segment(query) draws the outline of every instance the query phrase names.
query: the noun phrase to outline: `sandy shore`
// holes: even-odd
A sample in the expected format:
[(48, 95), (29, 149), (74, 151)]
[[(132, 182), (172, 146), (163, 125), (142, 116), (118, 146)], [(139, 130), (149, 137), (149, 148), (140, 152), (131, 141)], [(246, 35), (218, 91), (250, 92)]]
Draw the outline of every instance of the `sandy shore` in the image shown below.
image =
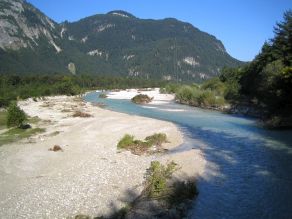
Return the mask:
[[(188, 176), (196, 176), (203, 173), (206, 163), (200, 151), (196, 150), (170, 155), (137, 156), (127, 152), (118, 152), (116, 146), (118, 141), (124, 134), (129, 133), (141, 139), (156, 132), (163, 132), (167, 134), (170, 142), (163, 146), (167, 148), (173, 148), (183, 143), (183, 136), (176, 126), (172, 123), (114, 112), (93, 106), (89, 103), (84, 103), (73, 97), (58, 96), (35, 102), (32, 99), (18, 103), (29, 116), (38, 116), (42, 121), (37, 125), (46, 128), (46, 132), (22, 141), (0, 147), (0, 218), (61, 218), (72, 217), (77, 214), (85, 214), (93, 216), (104, 215), (122, 207), (134, 198), (141, 192), (145, 171), (153, 160), (164, 162), (168, 160), (174, 160), (182, 167), (177, 176), (181, 177)], [(75, 118), (71, 115), (77, 110), (91, 114), (90, 118)], [(63, 148), (64, 152), (53, 152), (47, 150), (57, 144)]]

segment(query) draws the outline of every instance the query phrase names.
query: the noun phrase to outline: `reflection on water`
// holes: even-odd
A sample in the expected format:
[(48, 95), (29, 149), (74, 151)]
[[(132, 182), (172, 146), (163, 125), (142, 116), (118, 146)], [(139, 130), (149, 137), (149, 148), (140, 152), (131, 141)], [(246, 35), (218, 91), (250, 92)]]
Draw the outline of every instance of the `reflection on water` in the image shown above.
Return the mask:
[(152, 105), (150, 104), (145, 107), (133, 104), (129, 101), (125, 100), (98, 99), (98, 93), (94, 92), (88, 94), (85, 99), (92, 102), (102, 102), (106, 104), (108, 109), (133, 114), (175, 122), (184, 133), (185, 141), (183, 145), (179, 146), (176, 150), (189, 150), (192, 148), (199, 148), (203, 150), (208, 162), (205, 174), (198, 181), (200, 194), (194, 203), (194, 207), (190, 213), (189, 218), (207, 219), (259, 218), (284, 219), (292, 219), (292, 131), (273, 131), (265, 130), (257, 126), (254, 120), (237, 116), (233, 116), (211, 111), (198, 109), (176, 104)]

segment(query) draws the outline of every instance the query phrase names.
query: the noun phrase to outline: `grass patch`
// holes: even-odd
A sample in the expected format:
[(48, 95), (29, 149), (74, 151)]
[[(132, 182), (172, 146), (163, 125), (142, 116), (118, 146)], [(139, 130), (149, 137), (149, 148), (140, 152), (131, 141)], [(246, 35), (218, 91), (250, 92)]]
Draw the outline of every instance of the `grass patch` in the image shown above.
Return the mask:
[(26, 129), (16, 128), (12, 128), (5, 132), (0, 135), (0, 146), (6, 144), (14, 142), (20, 140), (24, 138), (27, 138), (36, 134), (41, 133), (45, 131), (46, 130), (42, 128)]
[(41, 120), (38, 116), (33, 116), (35, 117), (29, 117), (28, 119), (28, 123), (35, 124), (39, 123)]
[(6, 128), (7, 114), (7, 112), (5, 111), (0, 111), (0, 129), (2, 129)]
[[(5, 111), (0, 111), (0, 129), (5, 129), (7, 126), (7, 112)], [(36, 124), (42, 120), (37, 116), (34, 117), (29, 117), (27, 120), (28, 123), (32, 124)]]
[[(146, 137), (144, 141), (135, 139), (134, 136), (127, 134), (118, 142), (117, 148), (119, 149), (123, 149), (128, 150), (132, 153), (136, 155), (141, 155), (146, 153), (150, 154), (152, 152), (161, 152), (162, 150), (161, 145), (162, 147), (162, 143), (164, 143), (168, 142), (166, 134), (162, 133), (156, 133), (152, 135), (147, 137)], [(153, 146), (155, 146), (155, 150), (153, 150)]]

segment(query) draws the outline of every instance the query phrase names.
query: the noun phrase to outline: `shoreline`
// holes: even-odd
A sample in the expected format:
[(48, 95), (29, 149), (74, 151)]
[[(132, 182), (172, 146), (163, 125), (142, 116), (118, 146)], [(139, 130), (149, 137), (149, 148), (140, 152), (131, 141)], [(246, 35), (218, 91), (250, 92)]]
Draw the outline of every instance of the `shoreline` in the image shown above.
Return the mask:
[[(113, 207), (119, 209), (132, 200), (142, 191), (145, 171), (154, 159), (164, 163), (172, 159), (182, 167), (180, 171), (181, 175), (196, 176), (203, 174), (206, 163), (201, 151), (193, 150), (175, 155), (167, 155), (137, 156), (126, 151), (118, 152), (116, 146), (118, 141), (124, 134), (129, 133), (140, 139), (157, 132), (163, 132), (167, 134), (171, 143), (162, 146), (167, 149), (175, 148), (183, 143), (183, 135), (176, 125), (172, 123), (149, 118), (124, 114), (100, 108), (79, 100), (75, 97), (57, 96), (36, 102), (31, 99), (19, 102), (20, 107), (30, 116), (38, 116), (41, 120), (39, 125), (46, 128), (46, 132), (21, 141), (0, 147), (0, 174), (1, 178), (0, 187), (0, 217), (7, 218), (13, 218), (20, 216), (32, 218), (51, 217), (63, 218), (68, 217), (73, 217), (78, 214), (83, 214), (94, 216), (104, 215), (112, 213)], [(72, 118), (72, 113), (78, 110), (93, 115), (89, 118)], [(51, 152), (47, 150), (55, 145), (60, 145), (65, 152)], [(132, 196), (127, 195), (132, 190)]]

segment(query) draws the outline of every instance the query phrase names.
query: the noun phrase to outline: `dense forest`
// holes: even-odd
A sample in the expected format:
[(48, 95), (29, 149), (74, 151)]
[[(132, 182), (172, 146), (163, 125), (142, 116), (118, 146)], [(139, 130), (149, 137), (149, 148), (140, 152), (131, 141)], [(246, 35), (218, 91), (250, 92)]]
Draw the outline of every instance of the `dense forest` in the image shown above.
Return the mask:
[(226, 94), (226, 98), (233, 102), (246, 102), (255, 107), (261, 109), (265, 120), (273, 126), (287, 127), (292, 125), (292, 119), (291, 115), (292, 109), (292, 48), (292, 11), (290, 10), (284, 13), (284, 18), (282, 22), (276, 24), (274, 31), (275, 34), (274, 38), (264, 44), (261, 51), (250, 64), (240, 68), (224, 69), (220, 77), (221, 81), (227, 85), (228, 89)]
[(242, 67), (236, 68), (223, 68), (219, 76), (205, 82), (201, 85), (194, 84), (187, 86), (167, 85), (162, 91), (176, 93), (176, 97), (179, 102), (201, 107), (223, 109), (227, 101), (231, 106), (231, 111), (240, 113), (244, 111), (246, 114), (256, 116), (262, 118), (266, 125), (270, 127), (287, 128), (292, 126), (292, 62), (292, 11), (290, 10), (284, 13), (284, 18), (282, 22), (276, 24), (274, 28), (275, 37), (264, 44), (261, 51), (253, 61)]
[(92, 76), (84, 75), (78, 76), (55, 74), (57, 75), (37, 75), (31, 76), (9, 75), (0, 75), (0, 107), (4, 107), (8, 106), (10, 102), (16, 100), (21, 99), (25, 99), (31, 97), (40, 97), (54, 95), (77, 95), (83, 93), (88, 90), (95, 89), (122, 89), (135, 87), (136, 88), (159, 87), (167, 82), (160, 81), (146, 80), (134, 78), (111, 77), (103, 76)]

